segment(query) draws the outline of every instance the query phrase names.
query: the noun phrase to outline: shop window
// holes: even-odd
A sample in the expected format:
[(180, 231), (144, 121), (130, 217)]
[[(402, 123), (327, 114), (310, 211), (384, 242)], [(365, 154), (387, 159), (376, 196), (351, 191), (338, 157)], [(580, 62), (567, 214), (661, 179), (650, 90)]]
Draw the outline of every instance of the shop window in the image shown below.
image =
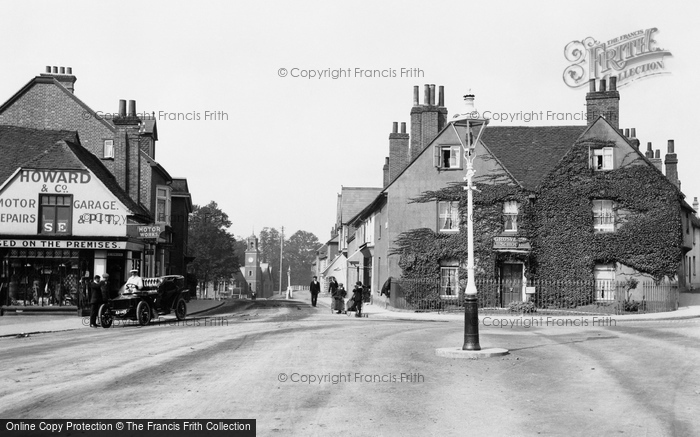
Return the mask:
[(591, 168), (597, 171), (602, 170), (613, 170), (613, 147), (605, 147), (598, 149), (592, 149), (592, 157)]
[(597, 264), (594, 268), (595, 292), (595, 299), (601, 301), (609, 301), (615, 299), (615, 267), (611, 264)]
[(446, 263), (446, 265), (441, 266), (440, 273), (440, 296), (457, 296), (459, 293), (459, 274), (457, 265), (448, 265), (452, 263)]
[(434, 153), (434, 166), (443, 169), (461, 169), (461, 145), (452, 145), (450, 146), (435, 146)]
[(156, 192), (156, 223), (163, 223), (167, 225), (171, 224), (170, 223), (170, 209), (171, 205), (170, 188), (163, 186), (158, 186)]
[(107, 158), (114, 159), (114, 144), (113, 140), (109, 139), (110, 140), (104, 140), (103, 145), (103, 158)]
[(438, 204), (438, 229), (440, 232), (459, 231), (459, 213), (458, 202), (454, 201), (440, 201)]
[(505, 201), (503, 210), (504, 218), (504, 232), (517, 232), (517, 224), (519, 208), (518, 202), (514, 201)]
[(40, 195), (40, 212), (41, 220), (39, 233), (53, 235), (71, 235), (72, 202), (72, 195)]
[(593, 212), (594, 230), (597, 232), (614, 232), (615, 228), (615, 217), (613, 207), (613, 202), (610, 200), (593, 200)]

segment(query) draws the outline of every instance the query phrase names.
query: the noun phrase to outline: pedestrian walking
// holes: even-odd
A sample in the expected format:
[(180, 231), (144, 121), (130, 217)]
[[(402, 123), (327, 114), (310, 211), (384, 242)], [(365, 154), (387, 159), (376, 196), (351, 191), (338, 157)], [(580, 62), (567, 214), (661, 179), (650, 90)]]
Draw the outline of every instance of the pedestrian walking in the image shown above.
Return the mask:
[(351, 299), (353, 303), (351, 307), (348, 311), (356, 311), (356, 317), (362, 317), (361, 310), (362, 312), (363, 296), (363, 286), (361, 282), (357, 281), (355, 286), (353, 290), (353, 295)]
[(332, 309), (338, 314), (342, 314), (345, 310), (345, 302), (344, 298), (347, 294), (347, 293), (342, 283), (341, 283), (331, 292), (332, 300), (333, 298), (332, 305), (333, 303)]
[(90, 296), (91, 311), (90, 316), (90, 327), (98, 328), (96, 321), (99, 310), (100, 305), (103, 303), (102, 294), (100, 283), (100, 275), (95, 275), (92, 282), (89, 284)]
[(313, 279), (311, 283), (310, 283), (311, 303), (313, 307), (316, 307), (318, 295), (320, 292), (320, 284), (317, 279), (317, 276), (313, 276)]
[(332, 277), (329, 277), (329, 281), (328, 292), (332, 297), (337, 290), (338, 288), (338, 283), (334, 276), (330, 276)]

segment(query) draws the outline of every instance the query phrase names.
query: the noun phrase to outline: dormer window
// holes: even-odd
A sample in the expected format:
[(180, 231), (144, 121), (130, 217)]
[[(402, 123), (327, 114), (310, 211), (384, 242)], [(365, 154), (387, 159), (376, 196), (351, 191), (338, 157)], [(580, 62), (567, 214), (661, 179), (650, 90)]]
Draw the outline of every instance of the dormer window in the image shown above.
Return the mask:
[(103, 145), (103, 158), (115, 159), (114, 158), (114, 143), (112, 139), (107, 139), (109, 140), (104, 140)]
[(613, 170), (613, 147), (605, 147), (598, 149), (592, 149), (591, 154), (592, 158), (591, 167), (592, 168), (597, 171), (606, 170)]

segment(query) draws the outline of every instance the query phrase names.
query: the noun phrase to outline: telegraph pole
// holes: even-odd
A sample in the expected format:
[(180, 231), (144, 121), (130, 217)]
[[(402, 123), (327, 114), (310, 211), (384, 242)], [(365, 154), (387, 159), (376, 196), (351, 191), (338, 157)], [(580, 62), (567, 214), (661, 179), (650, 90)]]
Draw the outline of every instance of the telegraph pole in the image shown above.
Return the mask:
[[(280, 287), (279, 293), (282, 294), (282, 275), (283, 257), (284, 235), (284, 226), (281, 227), (280, 249), (280, 255), (279, 276), (279, 289)], [(289, 283), (288, 286), (290, 285)]]

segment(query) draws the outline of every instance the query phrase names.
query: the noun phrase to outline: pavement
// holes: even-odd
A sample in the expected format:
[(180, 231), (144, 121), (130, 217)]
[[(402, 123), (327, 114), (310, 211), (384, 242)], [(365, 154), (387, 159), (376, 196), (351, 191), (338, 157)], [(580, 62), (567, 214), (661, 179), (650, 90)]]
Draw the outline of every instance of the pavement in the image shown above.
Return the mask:
[[(89, 329), (89, 316), (81, 317), (73, 315), (59, 315), (47, 313), (30, 315), (15, 314), (7, 311), (4, 316), (0, 317), (0, 337), (21, 336), (32, 334), (44, 333), (82, 329)], [(198, 299), (187, 302), (187, 317), (197, 315), (221, 306), (226, 302), (221, 300), (202, 299)], [(160, 316), (160, 320), (174, 319), (174, 315)]]
[[(700, 318), (700, 304), (690, 306), (680, 307), (677, 311), (627, 315), (593, 315), (551, 316), (541, 313), (511, 315), (497, 314), (480, 314), (479, 319), (481, 324), (492, 323), (497, 319), (502, 325), (506, 320), (510, 323), (523, 319), (538, 319), (545, 316), (551, 325), (558, 320), (586, 320), (592, 325), (604, 318), (609, 321), (613, 320), (616, 322), (678, 320), (696, 318)], [(0, 338), (4, 337), (80, 329), (89, 329), (89, 317), (81, 317), (45, 314), (39, 315), (13, 315), (9, 312), (0, 318)], [(425, 321), (455, 321), (464, 322), (464, 312), (450, 312), (446, 313), (397, 311), (387, 308), (382, 304), (370, 304), (364, 303), (363, 308), (364, 316), (375, 319)], [(223, 305), (226, 301), (206, 300), (191, 300), (188, 304), (188, 316), (200, 314)], [(321, 293), (318, 298), (318, 309), (330, 312), (332, 298), (326, 293)], [(293, 299), (308, 302), (310, 298), (308, 291), (299, 291), (294, 293)], [(166, 320), (175, 316), (162, 316), (161, 320)], [(276, 296), (272, 299), (284, 299), (284, 296)]]

